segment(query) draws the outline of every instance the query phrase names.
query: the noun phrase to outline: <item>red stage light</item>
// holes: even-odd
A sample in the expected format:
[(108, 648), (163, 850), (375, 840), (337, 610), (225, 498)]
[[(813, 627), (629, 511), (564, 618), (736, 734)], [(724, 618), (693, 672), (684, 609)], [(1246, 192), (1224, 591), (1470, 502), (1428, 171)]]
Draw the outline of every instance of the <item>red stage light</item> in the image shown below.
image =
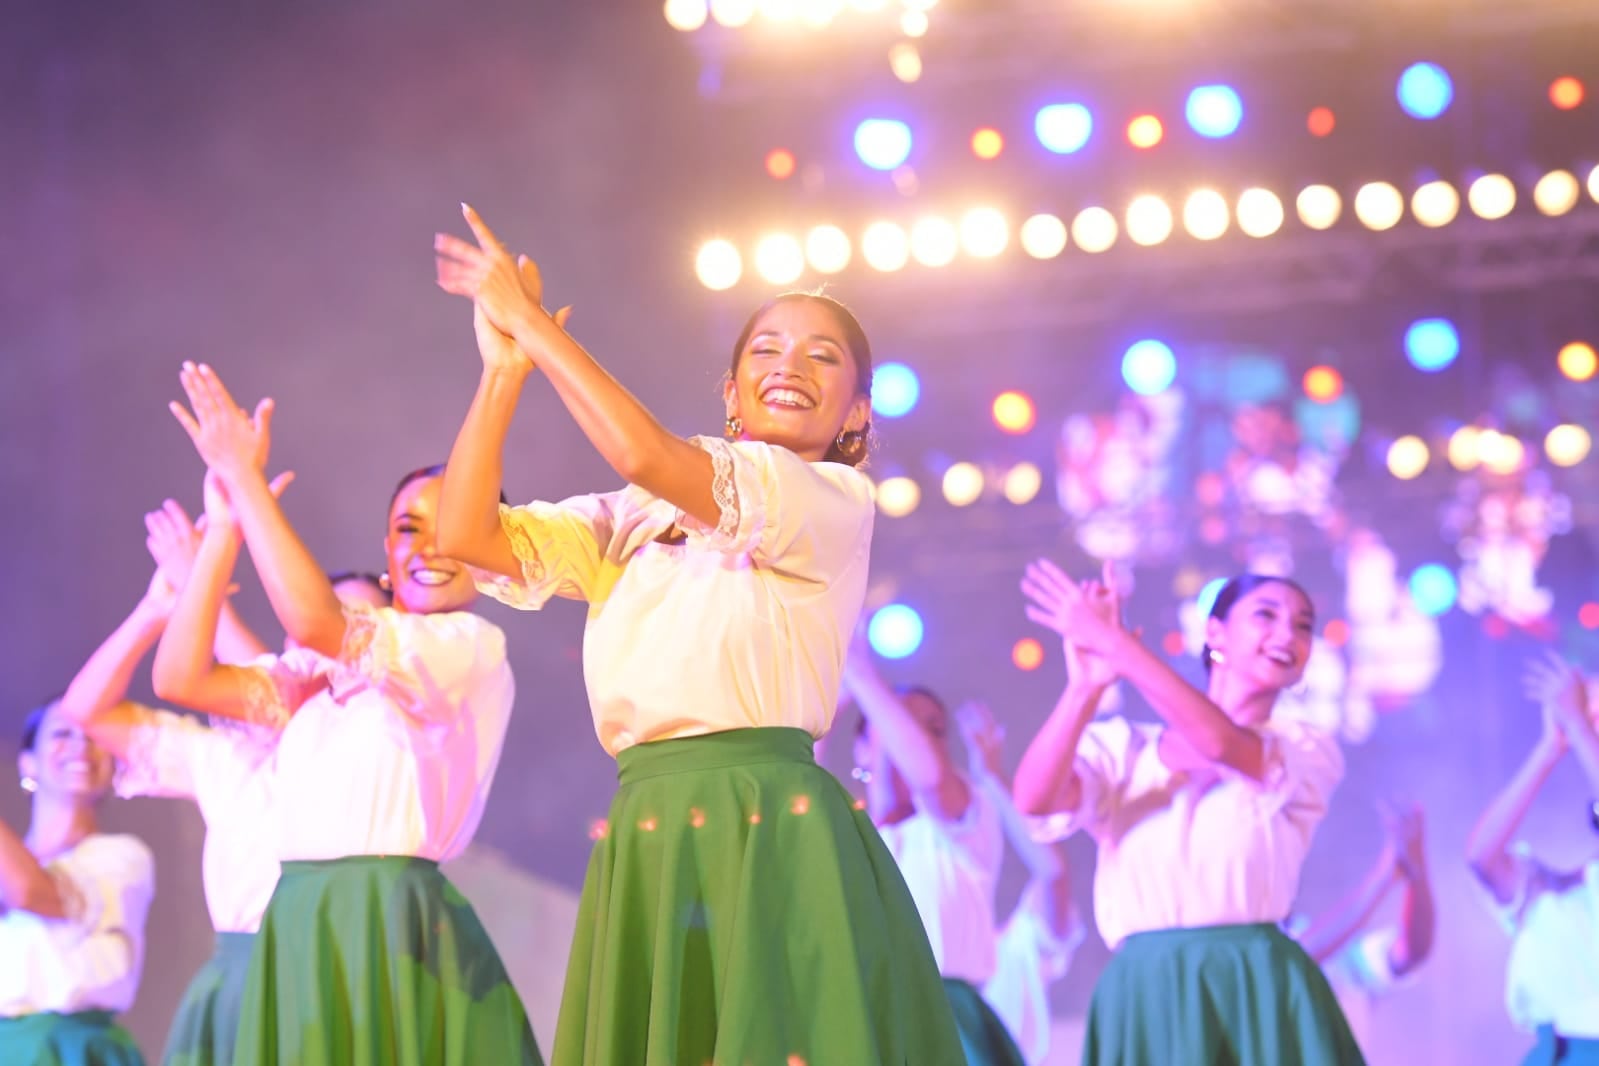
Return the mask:
[(794, 174), (796, 163), (794, 155), (785, 149), (778, 148), (768, 153), (765, 160), (765, 166), (769, 175), (775, 179), (785, 180)]
[(1318, 138), (1330, 135), (1336, 126), (1336, 119), (1334, 113), (1330, 108), (1318, 106), (1310, 111), (1307, 120), (1307, 127), (1310, 133)]
[(1551, 103), (1557, 108), (1563, 110), (1573, 110), (1582, 103), (1585, 95), (1584, 84), (1576, 77), (1564, 76), (1556, 79), (1549, 87), (1549, 96)]

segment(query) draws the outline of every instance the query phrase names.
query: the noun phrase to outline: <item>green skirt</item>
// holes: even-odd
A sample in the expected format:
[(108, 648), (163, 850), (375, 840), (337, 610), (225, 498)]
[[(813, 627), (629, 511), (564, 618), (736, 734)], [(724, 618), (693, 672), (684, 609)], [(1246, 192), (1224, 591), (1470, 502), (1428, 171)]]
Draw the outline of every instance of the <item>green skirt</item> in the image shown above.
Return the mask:
[(213, 955), (192, 978), (171, 1024), (162, 1061), (163, 1066), (229, 1066), (233, 1060), (247, 973), (256, 936), (249, 933), (218, 933)]
[(956, 1022), (967, 1063), (971, 1066), (1026, 1066), (1026, 1062), (1014, 1039), (997, 1015), (974, 986), (964, 980), (944, 978), (945, 989)]
[(1210, 1066), (1359, 1066), (1365, 1062), (1326, 978), (1302, 948), (1273, 925), (1260, 924), (1157, 931), (1132, 935), (1111, 958), (1094, 988), (1083, 1052), (1083, 1066), (1181, 1066), (1188, 1063)]
[(833, 777), (814, 763), (811, 737), (800, 729), (760, 728), (637, 745), (619, 754), (619, 787), (604, 834), (593, 849), (584, 886), (552, 1054), (557, 1066), (965, 1066), (962, 1044), (918, 912), (891, 854), (871, 824)]
[(1538, 1026), (1536, 1044), (1522, 1061), (1522, 1066), (1599, 1066), (1599, 1040), (1584, 1038), (1571, 1038), (1558, 1036), (1551, 1025)]
[(0, 1019), (0, 1062), (7, 1066), (144, 1066), (144, 1059), (130, 1035), (114, 1022), (114, 1013), (106, 1011), (85, 1011), (67, 1014), (44, 1012)]
[(356, 857), (324, 861), (286, 861), (262, 923), (246, 979), (234, 1063), (238, 1066), (537, 1066), (542, 1063), (521, 1003), (492, 944), (469, 904), (431, 861), (414, 857)]

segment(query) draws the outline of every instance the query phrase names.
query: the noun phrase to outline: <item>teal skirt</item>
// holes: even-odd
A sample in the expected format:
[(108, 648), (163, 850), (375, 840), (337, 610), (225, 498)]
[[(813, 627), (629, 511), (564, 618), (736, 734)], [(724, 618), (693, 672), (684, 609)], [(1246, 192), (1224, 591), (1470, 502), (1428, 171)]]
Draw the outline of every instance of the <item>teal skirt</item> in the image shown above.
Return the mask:
[(944, 978), (945, 989), (956, 1023), (965, 1057), (969, 1066), (1026, 1066), (1025, 1060), (1013, 1037), (977, 989), (964, 979)]
[(144, 1066), (144, 1059), (130, 1035), (114, 1022), (114, 1014), (104, 1011), (86, 1011), (67, 1014), (45, 1012), (0, 1019), (0, 1064), (7, 1066)]
[(1522, 1061), (1522, 1066), (1599, 1066), (1599, 1040), (1583, 1038), (1570, 1038), (1557, 1035), (1551, 1025), (1538, 1026), (1536, 1044)]
[(1360, 1066), (1365, 1062), (1325, 976), (1300, 946), (1273, 925), (1257, 924), (1146, 932), (1130, 936), (1112, 957), (1095, 986), (1081, 1061), (1087, 1066)]
[(228, 1066), (232, 1064), (247, 973), (256, 937), (249, 933), (217, 933), (214, 954), (191, 979), (170, 1026), (162, 1062), (163, 1066)]
[(537, 1066), (542, 1063), (521, 1003), (490, 940), (469, 904), (431, 861), (408, 857), (350, 857), (316, 862), (286, 862), (263, 920), (247, 973), (234, 1060), (236, 1066)]
[(833, 777), (814, 763), (811, 736), (798, 729), (760, 728), (637, 745), (619, 754), (619, 786), (606, 827), (590, 857), (551, 1058), (556, 1066), (967, 1066), (959, 1034), (915, 904), (889, 851), (870, 822)]

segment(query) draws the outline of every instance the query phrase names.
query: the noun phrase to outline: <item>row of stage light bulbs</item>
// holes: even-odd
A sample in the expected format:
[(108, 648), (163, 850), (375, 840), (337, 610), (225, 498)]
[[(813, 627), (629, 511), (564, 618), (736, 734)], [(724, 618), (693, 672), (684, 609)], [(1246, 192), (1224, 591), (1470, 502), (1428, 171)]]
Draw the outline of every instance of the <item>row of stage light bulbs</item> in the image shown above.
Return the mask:
[[(1134, 245), (1158, 246), (1174, 234), (1178, 219), (1190, 237), (1202, 241), (1218, 240), (1234, 226), (1248, 237), (1263, 238), (1276, 234), (1287, 220), (1284, 204), (1274, 192), (1258, 187), (1244, 190), (1233, 205), (1216, 189), (1192, 191), (1176, 213), (1164, 198), (1149, 193), (1131, 200), (1121, 222), (1106, 208), (1094, 205), (1079, 211), (1069, 224), (1054, 214), (1038, 213), (1024, 220), (1015, 235), (1024, 252), (1037, 259), (1055, 258), (1071, 244), (1083, 253), (1096, 254), (1113, 248), (1122, 231)], [(930, 214), (907, 229), (889, 219), (869, 224), (858, 238), (860, 256), (870, 268), (893, 273), (913, 261), (932, 268), (947, 265), (961, 252), (978, 259), (998, 257), (1010, 245), (1010, 223), (998, 208), (975, 207), (956, 221)], [(768, 284), (792, 284), (809, 268), (822, 275), (838, 274), (852, 262), (855, 247), (841, 227), (825, 224), (813, 227), (802, 240), (789, 233), (771, 233), (760, 239), (753, 249), (753, 269)], [(1351, 206), (1358, 221), (1372, 231), (1386, 231), (1399, 223), (1405, 214), (1406, 198), (1395, 185), (1373, 181), (1357, 189)], [(718, 237), (702, 244), (696, 258), (696, 274), (704, 287), (719, 291), (734, 287), (744, 276), (744, 258), (736, 244)], [(1463, 206), (1460, 191), (1448, 181), (1432, 180), (1418, 187), (1409, 198), (1410, 213), (1421, 226), (1437, 228), (1453, 223)], [(1475, 216), (1487, 220), (1503, 219), (1515, 208), (1519, 194), (1513, 181), (1504, 174), (1480, 175), (1466, 187), (1464, 203)], [(1554, 170), (1543, 175), (1532, 187), (1533, 204), (1544, 216), (1557, 217), (1574, 210), (1582, 196), (1582, 182), (1569, 170)], [(1302, 189), (1293, 203), (1301, 224), (1312, 230), (1325, 230), (1337, 223), (1343, 212), (1343, 199), (1334, 187), (1319, 184)], [(1596, 164), (1585, 179), (1589, 197), (1599, 202), (1599, 168)]]
[[(984, 469), (973, 462), (961, 461), (949, 465), (938, 479), (941, 493), (948, 505), (959, 508), (974, 504), (990, 489), (1017, 506), (1032, 503), (1043, 487), (1043, 473), (1036, 464), (1023, 461), (1006, 468)], [(1513, 435), (1491, 428), (1467, 425), (1453, 431), (1443, 449), (1451, 466), (1464, 473), (1478, 468), (1502, 476), (1514, 475), (1530, 464), (1525, 443)], [(1593, 445), (1590, 433), (1579, 424), (1565, 423), (1550, 429), (1542, 445), (1549, 461), (1557, 467), (1573, 467), (1587, 458)], [(905, 517), (918, 509), (923, 493), (917, 480), (897, 473), (877, 482), (876, 500), (879, 510), (889, 518)], [(1424, 473), (1433, 460), (1432, 449), (1420, 436), (1408, 435), (1396, 439), (1387, 450), (1387, 464), (1390, 474), (1400, 480), (1412, 480)]]
[(901, 29), (909, 36), (920, 36), (927, 31), (927, 12), (937, 5), (938, 0), (856, 0), (663, 0), (663, 10), (667, 23), (679, 31), (690, 32), (700, 29), (709, 21), (730, 29), (738, 29), (750, 24), (757, 17), (775, 25), (799, 24), (818, 29), (828, 26), (849, 9), (871, 15), (891, 8), (899, 11)]

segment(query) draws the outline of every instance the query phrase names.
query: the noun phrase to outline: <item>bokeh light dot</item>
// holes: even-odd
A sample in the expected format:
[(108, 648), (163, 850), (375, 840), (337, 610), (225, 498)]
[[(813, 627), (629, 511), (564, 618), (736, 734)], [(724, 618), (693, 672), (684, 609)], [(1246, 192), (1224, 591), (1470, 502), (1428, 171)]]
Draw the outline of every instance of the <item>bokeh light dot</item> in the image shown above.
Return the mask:
[(1019, 669), (1025, 671), (1035, 670), (1042, 664), (1044, 657), (1044, 649), (1040, 642), (1033, 638), (1029, 637), (1017, 641), (1013, 646), (1011, 655), (1013, 664)]

